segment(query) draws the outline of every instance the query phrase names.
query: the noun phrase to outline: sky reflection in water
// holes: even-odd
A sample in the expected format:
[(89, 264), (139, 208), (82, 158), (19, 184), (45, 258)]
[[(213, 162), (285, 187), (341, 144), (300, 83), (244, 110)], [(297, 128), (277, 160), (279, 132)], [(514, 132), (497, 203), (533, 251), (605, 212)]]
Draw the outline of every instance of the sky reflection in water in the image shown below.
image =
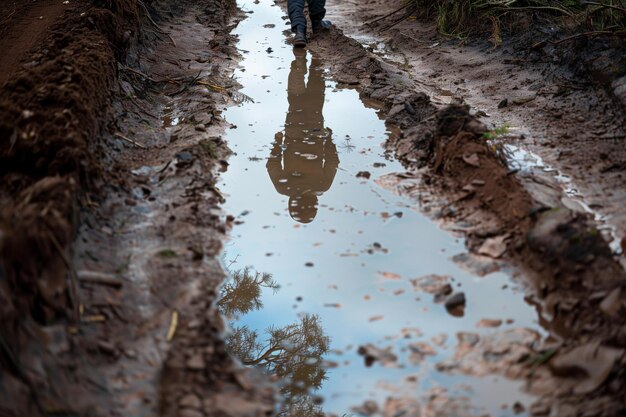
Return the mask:
[[(530, 400), (518, 390), (523, 384), (494, 377), (480, 379), (436, 373), (433, 365), (454, 353), (457, 331), (487, 333), (494, 330), (476, 329), (476, 323), (483, 318), (513, 319), (514, 323), (502, 326), (538, 328), (535, 313), (512, 288), (502, 289), (510, 280), (500, 272), (478, 279), (459, 268), (450, 258), (464, 251), (463, 245), (423, 216), (411, 210), (408, 202), (378, 187), (372, 180), (386, 173), (404, 171), (400, 164), (384, 155), (381, 146), (388, 132), (374, 109), (365, 107), (354, 90), (339, 90), (326, 79), (320, 63), (303, 50), (294, 52), (285, 42), (281, 9), (264, 0), (258, 4), (246, 3), (245, 8), (255, 12), (237, 28), (244, 60), (235, 76), (244, 87), (242, 92), (256, 100), (228, 110), (225, 117), (237, 127), (226, 133), (229, 145), (237, 155), (231, 157), (229, 171), (222, 175), (220, 188), (228, 198), (224, 209), (243, 223), (231, 230), (231, 237), (225, 246), (224, 263), (234, 274), (224, 288), (220, 308), (233, 319), (230, 346), (243, 363), (263, 366), (273, 374), (288, 377), (283, 388), (288, 406), (283, 415), (317, 415), (321, 410), (341, 415), (370, 397), (381, 402), (391, 393), (382, 388), (385, 382), (418, 399), (431, 387), (444, 386), (456, 395), (469, 396), (477, 411), (501, 415), (513, 415), (500, 409), (502, 404)], [(453, 287), (466, 293), (467, 305), (463, 318), (452, 317), (427, 294), (415, 291), (409, 279), (431, 274), (448, 275), (454, 279)], [(382, 347), (391, 346), (399, 356), (398, 367), (365, 366), (356, 348), (369, 343)], [(429, 340), (446, 333), (447, 343), (418, 367), (407, 362), (407, 345), (412, 342)], [(372, 181), (356, 178), (358, 171), (371, 171)], [(322, 406), (305, 393), (310, 391), (325, 398)], [(326, 370), (319, 358), (326, 360)]]

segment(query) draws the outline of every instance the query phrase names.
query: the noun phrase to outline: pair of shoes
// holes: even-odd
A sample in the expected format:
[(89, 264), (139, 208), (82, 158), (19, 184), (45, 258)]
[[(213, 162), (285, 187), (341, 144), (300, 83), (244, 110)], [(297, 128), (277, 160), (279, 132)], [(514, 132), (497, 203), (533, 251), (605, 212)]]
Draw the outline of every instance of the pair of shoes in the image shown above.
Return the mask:
[(323, 31), (328, 30), (331, 28), (332, 24), (329, 20), (320, 20), (322, 21), (312, 23), (312, 32), (316, 34)]
[(293, 46), (301, 48), (306, 46), (307, 42), (307, 38), (305, 32), (301, 30), (298, 30), (295, 35), (293, 39)]

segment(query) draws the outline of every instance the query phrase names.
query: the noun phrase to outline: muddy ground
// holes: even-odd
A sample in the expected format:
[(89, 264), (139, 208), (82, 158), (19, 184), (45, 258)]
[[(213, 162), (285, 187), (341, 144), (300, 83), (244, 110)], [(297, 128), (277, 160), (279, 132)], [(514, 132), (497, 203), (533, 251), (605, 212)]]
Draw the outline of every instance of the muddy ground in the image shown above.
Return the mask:
[[(228, 144), (221, 139), (229, 124), (220, 116), (224, 107), (244, 100), (230, 76), (240, 56), (230, 31), (243, 16), (231, 0), (192, 2), (65, 2), (45, 0), (18, 5), (5, 1), (0, 8), (2, 61), (0, 65), (0, 252), (1, 342), (0, 415), (94, 415), (235, 416), (272, 414), (274, 389), (263, 377), (236, 364), (225, 350), (222, 335), (225, 326), (213, 306), (224, 273), (218, 259), (224, 237), (233, 223), (219, 210), (223, 197), (215, 186), (216, 176), (228, 166)], [(618, 416), (626, 413), (624, 298), (624, 272), (618, 246), (626, 230), (624, 206), (624, 124), (618, 77), (581, 77), (580, 70), (537, 50), (521, 57), (514, 44), (494, 50), (482, 43), (463, 45), (438, 37), (427, 23), (404, 22), (381, 34), (380, 28), (362, 25), (395, 9), (394, 3), (370, 1), (364, 8), (350, 3), (330, 5), (329, 12), (337, 27), (313, 40), (308, 49), (325, 60), (334, 79), (383, 105), (382, 115), (395, 133), (386, 146), (406, 163), (407, 173), (384, 178), (385, 185), (413, 198), (417, 210), (426, 211), (445, 228), (465, 234), (469, 250), (481, 256), (483, 269), (505, 260), (524, 270), (525, 287), (551, 337), (523, 358), (512, 348), (494, 353), (482, 344), (470, 343), (450, 370), (467, 373), (484, 357), (500, 356), (494, 370), (527, 379), (540, 399), (530, 412), (536, 415)], [(500, 146), (485, 141), (485, 134), (506, 123), (523, 129), (525, 136), (503, 137), (542, 156), (549, 165), (571, 178), (571, 192), (551, 174), (537, 169), (516, 169)], [(603, 58), (612, 64), (619, 48), (607, 44)], [(388, 52), (366, 44), (377, 40), (385, 42)], [(599, 48), (593, 44), (582, 52), (595, 56)], [(176, 118), (175, 129), (161, 129)]]

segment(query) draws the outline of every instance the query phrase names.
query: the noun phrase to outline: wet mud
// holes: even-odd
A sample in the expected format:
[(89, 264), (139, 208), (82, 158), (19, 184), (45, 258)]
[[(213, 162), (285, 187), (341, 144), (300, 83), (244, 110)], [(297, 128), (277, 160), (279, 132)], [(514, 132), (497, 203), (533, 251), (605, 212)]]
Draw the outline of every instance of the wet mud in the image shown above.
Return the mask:
[[(312, 40), (307, 50), (292, 50), (282, 5), (263, 0), (244, 5), (225, 0), (192, 3), (114, 1), (101, 8), (73, 2), (56, 24), (41, 30), (42, 47), (20, 54), (0, 98), (1, 253), (0, 292), (2, 299), (0, 410), (5, 415), (119, 415), (150, 416), (347, 415), (414, 416), (617, 415), (624, 412), (624, 273), (609, 238), (619, 236), (619, 223), (609, 219), (609, 234), (550, 173), (511, 165), (511, 153), (524, 154), (524, 148), (503, 147), (494, 128), (480, 120), (479, 106), (453, 102), (453, 88), (428, 89), (414, 71), (381, 54), (384, 43), (367, 44), (369, 33), (350, 38), (335, 27)], [(0, 19), (13, 12), (0, 6)]]

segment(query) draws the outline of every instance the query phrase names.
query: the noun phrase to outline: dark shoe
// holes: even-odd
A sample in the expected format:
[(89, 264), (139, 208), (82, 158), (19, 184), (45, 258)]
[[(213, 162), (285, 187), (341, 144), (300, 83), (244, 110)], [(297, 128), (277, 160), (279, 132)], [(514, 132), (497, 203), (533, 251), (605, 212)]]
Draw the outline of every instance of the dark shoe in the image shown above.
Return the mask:
[(306, 34), (304, 31), (297, 31), (293, 39), (293, 46), (296, 47), (305, 47), (307, 43), (307, 39)]
[(318, 22), (314, 22), (312, 25), (312, 32), (316, 34), (322, 31), (328, 30), (331, 28), (332, 24), (329, 20), (323, 20)]

